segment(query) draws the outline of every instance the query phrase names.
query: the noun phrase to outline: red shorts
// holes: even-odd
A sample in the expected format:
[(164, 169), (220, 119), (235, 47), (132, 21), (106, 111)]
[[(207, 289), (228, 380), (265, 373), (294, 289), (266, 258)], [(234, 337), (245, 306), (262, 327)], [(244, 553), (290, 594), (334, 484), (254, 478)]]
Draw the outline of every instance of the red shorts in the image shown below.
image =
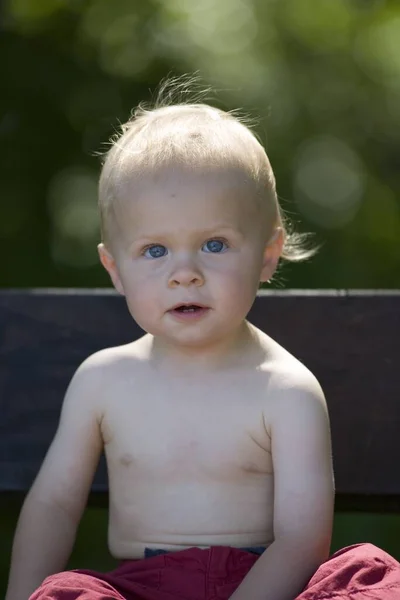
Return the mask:
[[(137, 560), (124, 561), (117, 569), (107, 573), (99, 573), (87, 570), (68, 571), (48, 577), (29, 600), (228, 600), (259, 557), (256, 553), (235, 548), (218, 546), (205, 549), (193, 548)], [(333, 555), (319, 568), (296, 600), (400, 600), (400, 563), (382, 550), (370, 544), (359, 544), (342, 549)]]

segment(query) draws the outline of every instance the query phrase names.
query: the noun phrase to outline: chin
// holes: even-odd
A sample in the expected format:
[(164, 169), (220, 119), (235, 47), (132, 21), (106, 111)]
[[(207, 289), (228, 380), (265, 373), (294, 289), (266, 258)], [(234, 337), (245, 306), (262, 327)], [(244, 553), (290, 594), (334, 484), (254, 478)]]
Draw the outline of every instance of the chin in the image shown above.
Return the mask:
[(208, 346), (210, 346), (216, 341), (208, 338), (202, 338), (198, 336), (192, 336), (194, 337), (186, 336), (188, 337), (182, 336), (183, 337), (175, 338), (171, 339), (171, 342), (184, 348), (198, 349), (202, 349)]

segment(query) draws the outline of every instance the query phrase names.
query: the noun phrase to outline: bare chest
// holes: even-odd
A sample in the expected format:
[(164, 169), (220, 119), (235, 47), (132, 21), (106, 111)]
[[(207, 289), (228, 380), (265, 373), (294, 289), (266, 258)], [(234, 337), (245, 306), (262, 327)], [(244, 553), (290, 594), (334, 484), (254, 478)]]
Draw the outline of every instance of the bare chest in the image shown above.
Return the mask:
[(192, 389), (188, 386), (173, 390), (152, 385), (142, 387), (140, 396), (135, 397), (126, 392), (119, 395), (117, 402), (110, 402), (102, 423), (107, 459), (114, 473), (130, 472), (143, 483), (156, 480), (160, 484), (212, 482), (236, 483), (249, 476), (264, 476), (272, 473), (269, 435), (266, 430), (265, 409), (265, 397), (260, 389), (253, 386), (252, 391), (236, 384), (222, 389), (217, 386)]

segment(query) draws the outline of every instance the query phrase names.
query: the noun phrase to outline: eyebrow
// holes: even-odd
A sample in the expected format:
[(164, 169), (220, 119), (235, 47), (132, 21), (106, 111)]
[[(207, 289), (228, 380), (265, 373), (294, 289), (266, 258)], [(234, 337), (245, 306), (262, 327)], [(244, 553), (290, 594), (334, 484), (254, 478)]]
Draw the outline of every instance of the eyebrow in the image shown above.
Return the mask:
[[(193, 232), (194, 236), (202, 237), (206, 238), (212, 236), (212, 235), (225, 234), (229, 233), (237, 236), (244, 237), (244, 232), (229, 225), (225, 224), (220, 224), (213, 227), (206, 229)], [(171, 232), (156, 232), (153, 234), (142, 236), (132, 241), (132, 243), (137, 244), (150, 243), (148, 242), (161, 241), (167, 239), (171, 236)]]
[(213, 227), (199, 232), (200, 233), (206, 237), (220, 231), (223, 232), (227, 232), (235, 234), (243, 235), (243, 232), (239, 229), (236, 228), (231, 225), (223, 224), (219, 224)]

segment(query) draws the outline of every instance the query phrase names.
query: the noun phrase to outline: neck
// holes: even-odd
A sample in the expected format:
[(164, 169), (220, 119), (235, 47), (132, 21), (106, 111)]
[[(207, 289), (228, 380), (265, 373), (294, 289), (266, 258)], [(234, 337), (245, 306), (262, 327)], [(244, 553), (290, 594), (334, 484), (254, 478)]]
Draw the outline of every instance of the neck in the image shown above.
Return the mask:
[(178, 346), (168, 340), (157, 338), (151, 335), (147, 335), (149, 356), (155, 367), (160, 368), (172, 373), (176, 372), (181, 376), (186, 374), (190, 375), (208, 372), (214, 372), (223, 368), (231, 368), (244, 363), (244, 359), (252, 345), (254, 348), (256, 335), (253, 326), (245, 320), (238, 328), (225, 337), (208, 345), (200, 346)]

